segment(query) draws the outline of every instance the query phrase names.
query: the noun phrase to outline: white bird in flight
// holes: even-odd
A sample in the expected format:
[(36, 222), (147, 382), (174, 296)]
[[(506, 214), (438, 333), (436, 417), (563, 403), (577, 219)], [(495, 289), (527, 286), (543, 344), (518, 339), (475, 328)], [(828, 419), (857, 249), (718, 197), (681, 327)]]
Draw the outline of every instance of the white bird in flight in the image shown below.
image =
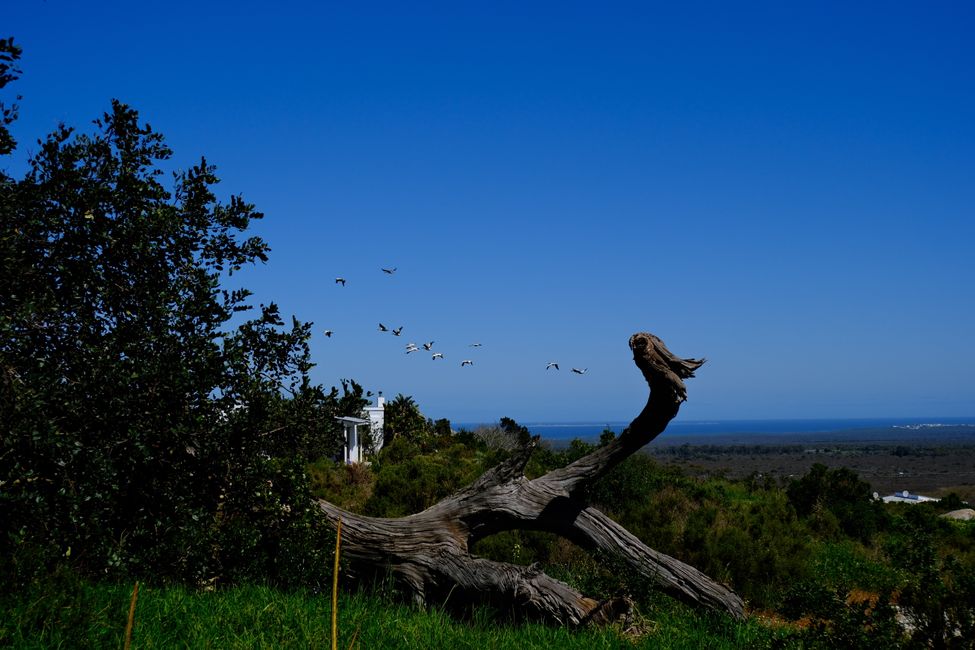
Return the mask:
[(551, 369), (553, 367), (557, 370), (559, 370), (559, 364), (555, 362), (551, 362), (547, 364), (546, 369), (547, 370)]
[(403, 326), (398, 327), (400, 328), (394, 329), (392, 331), (393, 335), (398, 336), (400, 336), (403, 328)]
[(326, 337), (331, 337), (333, 333), (333, 331), (331, 330), (324, 330), (324, 332), (323, 332)]
[(473, 365), (473, 361), (471, 360), (463, 360), (461, 363), (461, 367), (467, 366), (471, 366)]
[(572, 372), (580, 375), (585, 374), (588, 370), (588, 368), (581, 369), (577, 368), (572, 368)]
[(469, 347), (481, 347), (482, 345), (481, 343), (477, 342), (469, 345)]
[(432, 360), (434, 360), (439, 359), (437, 358), (443, 359), (444, 357), (443, 353), (441, 353), (437, 352), (439, 353), (434, 353), (432, 356)]
[(380, 332), (386, 332), (389, 330), (388, 329), (384, 324), (380, 323), (378, 328)]
[(391, 268), (381, 268), (382, 271), (387, 274), (392, 275), (398, 269), (395, 267)]
[(430, 342), (422, 344), (423, 349), (427, 351), (431, 350), (434, 343), (434, 341), (430, 341)]
[(345, 287), (346, 282), (345, 278), (341, 277), (339, 277), (335, 278), (335, 284), (340, 284)]

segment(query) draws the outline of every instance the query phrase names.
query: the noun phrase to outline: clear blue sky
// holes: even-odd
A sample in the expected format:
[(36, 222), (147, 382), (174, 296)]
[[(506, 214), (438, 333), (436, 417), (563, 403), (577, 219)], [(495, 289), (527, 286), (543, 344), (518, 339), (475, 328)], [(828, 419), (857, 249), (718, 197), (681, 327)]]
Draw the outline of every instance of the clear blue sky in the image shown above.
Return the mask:
[[(770, 3), (341, 3), (75, 2), (22, 0), (5, 5), (3, 29), (23, 46), (19, 161), (60, 121), (83, 128), (117, 97), (138, 109), (175, 149), (174, 165), (186, 168), (203, 155), (218, 167), (224, 194), (240, 193), (267, 214), (255, 228), (273, 247), (269, 264), (235, 277), (286, 312), (314, 322), (315, 379), (328, 386), (350, 376), (371, 390), (413, 395), (428, 416), (464, 422), (511, 416), (523, 421), (627, 420), (642, 408), (647, 391), (626, 347), (631, 332), (652, 330), (678, 354), (710, 359), (691, 383), (681, 419), (975, 416), (975, 6), (968, 2)], [(404, 354), (405, 343), (432, 341), (446, 359)], [(401, 339), (377, 332), (378, 323), (405, 327)]]

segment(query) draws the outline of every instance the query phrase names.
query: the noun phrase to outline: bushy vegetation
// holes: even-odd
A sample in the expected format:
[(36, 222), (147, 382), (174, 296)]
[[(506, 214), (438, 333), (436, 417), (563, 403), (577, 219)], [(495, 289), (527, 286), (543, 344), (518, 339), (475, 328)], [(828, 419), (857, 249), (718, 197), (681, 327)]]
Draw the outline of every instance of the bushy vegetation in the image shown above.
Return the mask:
[[(850, 470), (814, 466), (807, 474), (784, 484), (754, 476), (741, 480), (691, 477), (675, 466), (661, 464), (646, 454), (634, 454), (594, 486), (590, 501), (652, 547), (676, 557), (725, 582), (744, 596), (751, 612), (784, 625), (792, 639), (806, 647), (888, 647), (922, 645), (961, 647), (975, 634), (972, 625), (975, 565), (975, 524), (938, 518), (939, 504), (883, 504), (873, 499), (871, 487)], [(381, 453), (369, 471), (374, 477), (375, 490), (361, 502), (360, 512), (381, 516), (398, 516), (421, 510), (471, 480), (504, 457), (514, 443), (527, 437), (527, 430), (507, 418), (495, 427), (448, 436), (435, 436), (428, 421), (413, 432), (412, 443), (400, 438)], [(591, 595), (603, 597), (624, 593), (635, 597), (640, 608), (650, 609), (662, 596), (610, 556), (593, 556), (555, 535), (530, 531), (508, 531), (479, 541), (474, 551), (484, 557), (522, 564), (540, 563), (547, 572)], [(592, 451), (596, 446), (576, 439), (560, 450), (543, 444), (530, 459), (526, 473), (534, 477)], [(331, 499), (332, 488), (320, 483), (315, 493)], [(612, 432), (605, 432), (601, 445), (612, 439)]]
[[(237, 195), (224, 202), (217, 200), (215, 168), (204, 160), (175, 175), (169, 188), (163, 185), (161, 167), (172, 155), (164, 140), (129, 107), (115, 100), (88, 134), (63, 125), (39, 142), (21, 179), (0, 170), (0, 365), (0, 572), (6, 585), (23, 585), (37, 571), (65, 562), (89, 576), (149, 576), (197, 585), (258, 579), (286, 585), (323, 583), (329, 532), (310, 497), (304, 466), (307, 461), (331, 453), (341, 434), (332, 416), (359, 411), (365, 399), (354, 381), (330, 392), (310, 383), (309, 324), (293, 319), (287, 324), (273, 303), (253, 307), (246, 289), (228, 286), (235, 270), (267, 259), (268, 247), (260, 238), (243, 235), (251, 221), (263, 216)], [(16, 79), (20, 51), (10, 38), (0, 41), (0, 89)], [(15, 146), (8, 128), (17, 111), (7, 105), (0, 126), (0, 155), (10, 156)]]
[(871, 486), (847, 468), (832, 470), (821, 464), (815, 464), (806, 475), (790, 484), (787, 489), (789, 501), (800, 516), (811, 518), (819, 532), (824, 536), (833, 535), (840, 531), (847, 536), (868, 542), (877, 531), (885, 525), (885, 515), (881, 503), (873, 499)]

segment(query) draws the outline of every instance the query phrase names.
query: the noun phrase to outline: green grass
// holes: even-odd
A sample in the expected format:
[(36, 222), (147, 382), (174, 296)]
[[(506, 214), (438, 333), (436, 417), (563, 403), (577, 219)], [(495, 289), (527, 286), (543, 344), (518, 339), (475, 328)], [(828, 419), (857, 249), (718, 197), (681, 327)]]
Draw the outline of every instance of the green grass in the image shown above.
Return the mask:
[(852, 540), (842, 540), (837, 542), (822, 542), (814, 546), (813, 563), (816, 576), (821, 583), (831, 587), (847, 590), (858, 589), (872, 591), (893, 590), (897, 587), (900, 577), (895, 569), (878, 557), (879, 553), (876, 549), (871, 550)]
[[(486, 611), (477, 611), (469, 622), (459, 621), (436, 609), (420, 610), (365, 593), (342, 594), (339, 600), (340, 648), (465, 648), (498, 650), (532, 648), (557, 648), (595, 650), (606, 648), (749, 648), (798, 646), (798, 641), (753, 621), (737, 623), (723, 617), (699, 615), (661, 595), (637, 622), (643, 633), (638, 638), (617, 628), (576, 631), (534, 624), (514, 625), (499, 623)], [(156, 587), (140, 584), (132, 648), (330, 648), (330, 597), (302, 592), (285, 592), (261, 586), (245, 586), (210, 592), (196, 592), (180, 587)], [(132, 585), (95, 584), (64, 577), (28, 593), (3, 595), (5, 614), (0, 624), (0, 646), (23, 648), (122, 648)]]

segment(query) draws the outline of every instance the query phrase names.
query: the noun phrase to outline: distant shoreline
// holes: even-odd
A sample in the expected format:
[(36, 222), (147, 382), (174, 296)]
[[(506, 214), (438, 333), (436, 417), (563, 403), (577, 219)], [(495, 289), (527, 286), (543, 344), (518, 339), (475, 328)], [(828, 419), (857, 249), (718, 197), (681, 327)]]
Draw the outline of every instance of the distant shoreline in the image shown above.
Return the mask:
[[(975, 444), (975, 416), (965, 418), (833, 419), (803, 420), (747, 420), (672, 422), (665, 431), (651, 443), (655, 446), (709, 445), (718, 446), (751, 445), (775, 445), (831, 443), (853, 444), (857, 443), (880, 444)], [(523, 423), (531, 432), (556, 447), (563, 446), (573, 439), (596, 442), (604, 430), (609, 429), (618, 435), (629, 422), (612, 421), (607, 423)], [(456, 428), (473, 429), (488, 425), (459, 423)]]
[[(969, 418), (923, 418), (896, 420), (781, 420), (690, 422), (672, 422), (664, 432), (641, 450), (659, 462), (680, 467), (691, 476), (721, 476), (732, 479), (743, 479), (753, 475), (784, 482), (807, 473), (813, 464), (820, 463), (832, 468), (844, 467), (852, 470), (882, 495), (904, 490), (938, 497), (952, 491), (975, 504), (975, 417)], [(618, 434), (628, 423), (612, 422), (608, 424), (588, 423), (524, 423), (532, 433), (541, 436), (543, 444), (557, 450), (566, 448), (574, 438), (595, 444), (607, 426)], [(480, 425), (456, 427), (473, 429)]]
[[(874, 445), (907, 445), (932, 446), (975, 445), (975, 430), (962, 433), (940, 432), (935, 435), (920, 434), (916, 431), (907, 430), (893, 433), (888, 430), (852, 430), (820, 433), (782, 433), (772, 434), (748, 433), (701, 435), (669, 435), (666, 430), (649, 444), (653, 447), (689, 447), (784, 446), (849, 445), (865, 444)], [(599, 436), (580, 436), (573, 438), (550, 438), (542, 437), (542, 441), (558, 448), (566, 446), (575, 438), (590, 443), (598, 442)]]
[(661, 446), (705, 445), (720, 446), (749, 445), (772, 445), (779, 446), (793, 444), (811, 445), (823, 443), (842, 444), (930, 444), (934, 445), (975, 444), (975, 427), (945, 427), (936, 429), (901, 429), (881, 428), (855, 429), (825, 432), (771, 433), (737, 433), (706, 435), (669, 435), (666, 430), (650, 444)]

